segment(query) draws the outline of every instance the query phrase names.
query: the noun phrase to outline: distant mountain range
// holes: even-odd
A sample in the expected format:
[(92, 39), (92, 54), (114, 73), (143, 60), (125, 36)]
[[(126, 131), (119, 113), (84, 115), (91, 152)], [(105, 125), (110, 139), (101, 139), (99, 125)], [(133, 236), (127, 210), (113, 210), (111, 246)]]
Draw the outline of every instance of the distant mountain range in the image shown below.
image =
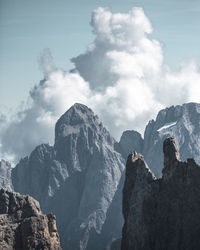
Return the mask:
[(58, 229), (63, 249), (70, 250), (101, 250), (108, 246), (116, 239), (120, 238), (123, 223), (122, 210), (122, 191), (125, 175), (124, 176), (125, 163), (128, 155), (134, 150), (143, 154), (148, 165), (158, 178), (160, 178), (163, 164), (162, 143), (168, 137), (173, 136), (179, 145), (182, 160), (193, 157), (197, 163), (200, 163), (200, 104), (194, 103), (188, 103), (181, 106), (173, 106), (160, 111), (156, 119), (149, 122), (145, 129), (144, 138), (136, 131), (124, 131), (119, 142), (116, 142), (91, 109), (81, 104), (74, 104), (57, 122), (55, 128), (55, 144), (52, 146), (45, 144), (40, 145), (34, 149), (30, 156), (23, 158), (11, 172), (9, 164), (1, 160), (0, 171), (0, 186), (6, 186), (22, 194), (28, 194), (32, 196), (40, 202), (41, 208), (44, 213), (53, 212), (56, 216)]

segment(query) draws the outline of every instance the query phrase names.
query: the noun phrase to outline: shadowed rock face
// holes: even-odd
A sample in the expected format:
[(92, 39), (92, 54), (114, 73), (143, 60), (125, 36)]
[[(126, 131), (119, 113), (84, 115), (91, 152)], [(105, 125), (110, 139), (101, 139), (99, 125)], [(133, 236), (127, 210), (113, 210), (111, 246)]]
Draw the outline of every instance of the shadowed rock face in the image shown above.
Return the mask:
[(123, 250), (178, 250), (196, 250), (200, 249), (200, 168), (192, 158), (185, 162), (181, 162), (177, 146), (173, 138), (169, 138), (164, 141), (163, 147), (164, 161), (163, 175), (161, 179), (156, 179), (147, 166), (142, 156), (135, 153), (129, 155), (126, 166), (126, 177), (123, 192), (123, 213), (125, 221), (123, 229), (123, 234), (121, 248)]
[(173, 172), (180, 163), (180, 156), (178, 148), (174, 139), (175, 138), (168, 138), (164, 141), (163, 145), (164, 161), (164, 167), (162, 171), (163, 175), (163, 179), (167, 179), (171, 177), (173, 174)]
[(23, 196), (17, 193), (12, 192), (2, 188), (0, 191), (0, 249), (11, 250), (9, 249), (24, 250), (34, 249), (41, 250), (41, 249), (48, 250), (61, 250), (58, 233), (56, 226), (56, 217), (52, 214), (45, 215), (41, 213), (40, 207), (38, 202), (29, 196)]

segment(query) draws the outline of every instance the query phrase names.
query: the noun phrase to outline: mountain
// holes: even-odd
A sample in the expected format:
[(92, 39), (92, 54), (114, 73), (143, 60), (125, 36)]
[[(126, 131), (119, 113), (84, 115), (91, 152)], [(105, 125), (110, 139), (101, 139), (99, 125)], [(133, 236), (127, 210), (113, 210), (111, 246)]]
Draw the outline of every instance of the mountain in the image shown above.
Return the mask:
[(126, 166), (126, 177), (123, 190), (123, 213), (125, 221), (123, 228), (121, 250), (158, 250), (162, 249), (164, 250), (171, 249), (169, 250), (185, 249), (196, 250), (200, 249), (200, 238), (199, 240), (200, 227), (200, 166), (196, 164), (194, 160), (190, 158), (185, 162), (181, 162), (178, 148), (173, 138), (166, 138), (163, 145), (164, 161), (164, 167), (162, 171), (162, 178), (157, 179), (148, 167), (144, 160), (143, 156), (135, 152), (129, 155)]
[(12, 168), (10, 163), (9, 162), (2, 159), (0, 162), (0, 187), (8, 188), (8, 189), (12, 190), (13, 186), (12, 188), (11, 173)]
[(12, 171), (12, 181), (9, 176), (10, 171), (9, 164), (3, 164), (5, 170), (0, 173), (6, 180), (7, 186), (22, 194), (29, 194), (40, 202), (42, 211), (46, 213), (53, 212), (57, 217), (57, 223), (62, 245), (65, 249), (69, 250), (73, 249), (102, 250), (105, 246), (109, 248), (113, 241), (120, 238), (123, 221), (122, 210), (122, 191), (125, 178), (124, 169), (126, 160), (128, 155), (135, 150), (139, 153), (143, 154), (150, 168), (155, 174), (155, 176), (160, 177), (162, 171), (163, 159), (161, 147), (163, 142), (167, 137), (172, 136), (176, 139), (183, 159), (184, 160), (188, 157), (192, 157), (199, 163), (200, 147), (200, 104), (192, 103), (170, 107), (160, 111), (157, 116), (156, 120), (151, 120), (145, 129), (144, 138), (136, 131), (130, 130), (123, 132), (118, 144), (93, 112), (93, 111), (84, 105), (76, 103), (67, 112), (60, 117), (55, 126), (55, 144), (51, 146), (47, 144), (43, 144), (36, 147), (30, 155), (22, 159)]
[(90, 239), (101, 233), (102, 227), (106, 219), (106, 215), (115, 194), (124, 169), (125, 162), (120, 153), (115, 150), (117, 143), (94, 114), (92, 110), (81, 104), (74, 104), (57, 122), (55, 128), (55, 143), (53, 147), (45, 144), (39, 146), (33, 151), (29, 157), (22, 159), (12, 171), (12, 181), (14, 190), (23, 194), (28, 193), (39, 201), (42, 209), (45, 213), (51, 211), (56, 214), (58, 228), (61, 239), (62, 245), (64, 249), (93, 249), (94, 242)]
[(186, 160), (188, 158), (194, 158), (197, 163), (200, 163), (200, 108), (200, 104), (196, 103), (189, 103), (181, 105), (175, 106), (164, 109), (159, 112), (155, 121), (154, 120), (150, 121), (145, 130), (144, 137), (144, 144), (142, 153), (144, 156), (147, 163), (156, 176), (160, 177), (162, 169), (163, 163), (162, 144), (164, 140), (168, 137), (173, 137), (176, 141), (179, 148), (182, 160)]
[(0, 249), (8, 250), (12, 249), (21, 250), (35, 249), (38, 250), (42, 249), (57, 250), (61, 250), (58, 233), (56, 226), (56, 220), (54, 214), (43, 215), (40, 209), (39, 203), (30, 196), (23, 196), (21, 195), (2, 188), (0, 192)]
[[(151, 120), (146, 127), (143, 140), (142, 136), (137, 131), (131, 130), (123, 132), (118, 145), (120, 151), (124, 158), (126, 159), (131, 152), (136, 151), (144, 155), (144, 157), (150, 169), (154, 172), (155, 176), (160, 177), (162, 172), (163, 160), (162, 144), (165, 139), (171, 136), (175, 138), (180, 149), (182, 160), (186, 160), (188, 158), (194, 158), (199, 164), (200, 162), (200, 104), (194, 103), (190, 103), (181, 105), (174, 106), (164, 109), (159, 112), (155, 121)], [(120, 237), (120, 230), (123, 224), (122, 211), (122, 192), (125, 176), (123, 174), (114, 198), (108, 211), (107, 217), (101, 234), (101, 241), (108, 239), (104, 242), (110, 243)], [(115, 250), (120, 248), (114, 245)], [(112, 216), (114, 213), (115, 217)]]
[[(154, 173), (157, 177), (161, 177), (163, 162), (162, 143), (166, 138), (171, 137), (175, 138), (181, 153), (182, 160), (186, 160), (188, 158), (194, 158), (197, 163), (200, 163), (200, 103), (189, 103), (181, 105), (173, 106), (162, 110), (158, 113), (156, 120), (151, 120), (146, 127), (144, 135), (144, 139), (142, 139), (138, 132), (132, 131), (125, 131), (122, 136), (119, 143), (123, 145), (123, 154), (126, 158), (130, 153), (130, 152), (135, 150), (143, 155), (149, 167)], [(125, 137), (124, 134), (129, 135)]]

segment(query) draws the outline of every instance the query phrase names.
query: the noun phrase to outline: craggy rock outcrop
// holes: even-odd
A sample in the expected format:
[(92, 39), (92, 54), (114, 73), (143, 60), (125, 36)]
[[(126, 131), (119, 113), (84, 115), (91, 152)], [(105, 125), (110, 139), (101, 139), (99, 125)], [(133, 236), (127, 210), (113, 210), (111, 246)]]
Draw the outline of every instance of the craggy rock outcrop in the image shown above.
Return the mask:
[(56, 217), (52, 214), (45, 215), (41, 213), (40, 207), (38, 202), (29, 196), (23, 196), (21, 195), (2, 188), (0, 191), (0, 249), (9, 250), (13, 249), (20, 250), (42, 250), (61, 250), (58, 233), (56, 226)]
[(142, 156), (134, 152), (128, 158), (126, 168), (126, 177), (123, 192), (123, 213), (125, 221), (123, 231), (121, 249), (124, 250), (187, 250), (200, 250), (200, 168), (193, 159), (188, 159), (187, 162), (181, 162), (177, 146), (173, 138), (167, 138), (164, 142), (163, 146), (164, 158), (164, 165), (162, 179), (156, 179), (147, 166)]

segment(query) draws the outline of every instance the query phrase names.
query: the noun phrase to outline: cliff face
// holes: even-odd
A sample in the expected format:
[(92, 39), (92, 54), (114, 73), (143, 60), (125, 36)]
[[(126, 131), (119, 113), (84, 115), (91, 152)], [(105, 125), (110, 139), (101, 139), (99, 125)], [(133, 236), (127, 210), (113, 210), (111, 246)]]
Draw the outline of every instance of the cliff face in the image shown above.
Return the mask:
[(2, 188), (0, 191), (0, 249), (11, 250), (9, 249), (24, 250), (34, 249), (41, 250), (41, 249), (48, 250), (61, 250), (58, 233), (56, 226), (56, 220), (54, 215), (52, 214), (45, 215), (41, 213), (40, 207), (38, 202), (29, 196), (23, 196), (17, 193), (12, 192)]
[(196, 250), (200, 249), (200, 237), (199, 239), (200, 230), (200, 168), (193, 159), (188, 159), (187, 162), (181, 162), (177, 146), (173, 138), (169, 138), (164, 141), (163, 147), (164, 159), (164, 166), (161, 179), (156, 179), (152, 172), (148, 168), (142, 156), (135, 153), (129, 155), (126, 166), (126, 177), (123, 192), (123, 213), (125, 221), (123, 229), (123, 233), (121, 249), (124, 250), (178, 250), (176, 249), (185, 250)]

